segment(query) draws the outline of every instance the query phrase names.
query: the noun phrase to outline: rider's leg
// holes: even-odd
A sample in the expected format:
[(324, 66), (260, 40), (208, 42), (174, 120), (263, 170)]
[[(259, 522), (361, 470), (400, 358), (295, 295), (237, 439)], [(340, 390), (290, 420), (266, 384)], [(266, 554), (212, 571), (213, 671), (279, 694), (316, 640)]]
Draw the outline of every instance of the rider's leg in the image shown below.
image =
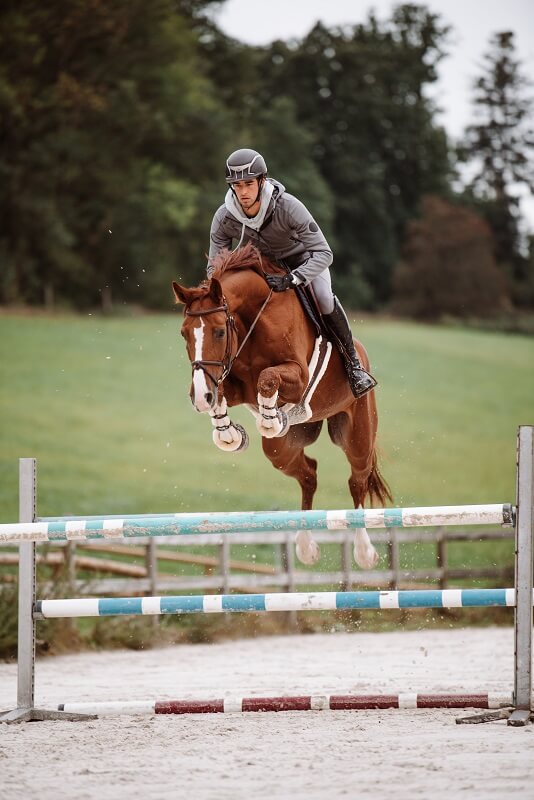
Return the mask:
[(352, 334), (346, 314), (338, 299), (332, 293), (329, 270), (326, 270), (313, 280), (311, 284), (324, 320), (340, 351), (344, 361), (351, 390), (355, 397), (361, 397), (376, 386), (376, 380), (364, 370), (359, 360), (354, 344)]

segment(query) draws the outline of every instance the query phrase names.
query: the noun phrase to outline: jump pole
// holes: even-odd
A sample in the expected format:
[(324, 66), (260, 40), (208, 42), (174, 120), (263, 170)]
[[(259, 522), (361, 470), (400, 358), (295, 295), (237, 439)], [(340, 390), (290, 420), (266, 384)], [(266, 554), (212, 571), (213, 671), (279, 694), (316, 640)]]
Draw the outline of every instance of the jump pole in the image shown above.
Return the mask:
[(355, 695), (351, 694), (330, 695), (317, 693), (312, 695), (282, 696), (257, 696), (245, 697), (227, 696), (215, 699), (149, 700), (125, 701), (68, 702), (59, 704), (58, 709), (80, 713), (145, 715), (146, 714), (166, 715), (220, 713), (317, 711), (395, 709), (500, 709), (509, 708), (512, 704), (511, 694), (421, 694), (412, 693)]
[(0, 524), (0, 541), (10, 544), (26, 542), (49, 542), (91, 540), (109, 540), (127, 538), (200, 534), (262, 533), (266, 532), (307, 530), (312, 531), (345, 530), (410, 527), (425, 527), (465, 525), (513, 524), (513, 509), (512, 504), (493, 504), (403, 508), (300, 511), (202, 513), (144, 516), (86, 518), (63, 518), (59, 520), (22, 523)]
[[(461, 608), (470, 607), (515, 607), (515, 589), (496, 589), (368, 591), (312, 592), (210, 595), (188, 595), (144, 597), (56, 599), (36, 601), (34, 608), (34, 618), (76, 618), (85, 617), (221, 613), (236, 612), (241, 613), (338, 610)], [(531, 589), (531, 608), (533, 598)]]

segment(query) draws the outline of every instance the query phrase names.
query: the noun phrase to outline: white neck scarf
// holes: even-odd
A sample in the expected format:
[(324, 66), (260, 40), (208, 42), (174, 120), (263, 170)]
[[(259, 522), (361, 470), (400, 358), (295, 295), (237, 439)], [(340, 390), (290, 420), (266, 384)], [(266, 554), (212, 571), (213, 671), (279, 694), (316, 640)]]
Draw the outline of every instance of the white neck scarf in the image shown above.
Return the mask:
[(244, 212), (233, 191), (229, 189), (225, 197), (225, 206), (230, 213), (243, 224), (255, 230), (259, 230), (264, 221), (274, 189), (274, 185), (270, 181), (265, 180), (261, 190), (260, 207), (255, 217), (248, 217)]

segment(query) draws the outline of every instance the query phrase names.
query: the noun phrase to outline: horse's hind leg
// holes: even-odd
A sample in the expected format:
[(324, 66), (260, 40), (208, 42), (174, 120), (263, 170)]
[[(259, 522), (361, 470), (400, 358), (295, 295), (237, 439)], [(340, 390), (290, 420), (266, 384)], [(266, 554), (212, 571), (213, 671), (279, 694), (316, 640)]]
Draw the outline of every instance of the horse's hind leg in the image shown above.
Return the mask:
[[(313, 499), (317, 485), (317, 461), (304, 453), (304, 448), (316, 441), (322, 426), (322, 421), (311, 423), (305, 423), (293, 426), (284, 437), (273, 439), (261, 439), (264, 452), (274, 466), (288, 476), (296, 479), (301, 487), (301, 509), (306, 510), (312, 509)], [(297, 556), (302, 563), (309, 564), (315, 563), (320, 555), (319, 547), (312, 538), (309, 531), (298, 531), (295, 538)]]
[[(374, 446), (376, 429), (375, 417), (371, 414), (367, 416), (365, 409), (367, 398), (362, 398), (353, 405), (358, 407), (336, 415), (328, 420), (329, 434), (333, 442), (342, 448), (350, 464), (351, 472), (348, 483), (355, 508), (363, 507), (366, 497), (369, 492), (369, 479), (373, 472), (376, 458)], [(356, 564), (365, 569), (372, 569), (378, 564), (379, 556), (372, 543), (365, 528), (355, 530), (353, 553)]]

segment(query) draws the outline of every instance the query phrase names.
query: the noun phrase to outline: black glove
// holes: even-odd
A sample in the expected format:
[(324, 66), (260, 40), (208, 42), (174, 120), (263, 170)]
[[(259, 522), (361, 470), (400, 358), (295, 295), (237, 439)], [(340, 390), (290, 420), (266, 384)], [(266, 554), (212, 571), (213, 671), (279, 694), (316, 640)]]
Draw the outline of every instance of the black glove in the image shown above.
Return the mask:
[(294, 289), (296, 285), (293, 280), (293, 275), (289, 273), (285, 275), (266, 275), (266, 280), (270, 288), (275, 292), (282, 292), (290, 289)]

